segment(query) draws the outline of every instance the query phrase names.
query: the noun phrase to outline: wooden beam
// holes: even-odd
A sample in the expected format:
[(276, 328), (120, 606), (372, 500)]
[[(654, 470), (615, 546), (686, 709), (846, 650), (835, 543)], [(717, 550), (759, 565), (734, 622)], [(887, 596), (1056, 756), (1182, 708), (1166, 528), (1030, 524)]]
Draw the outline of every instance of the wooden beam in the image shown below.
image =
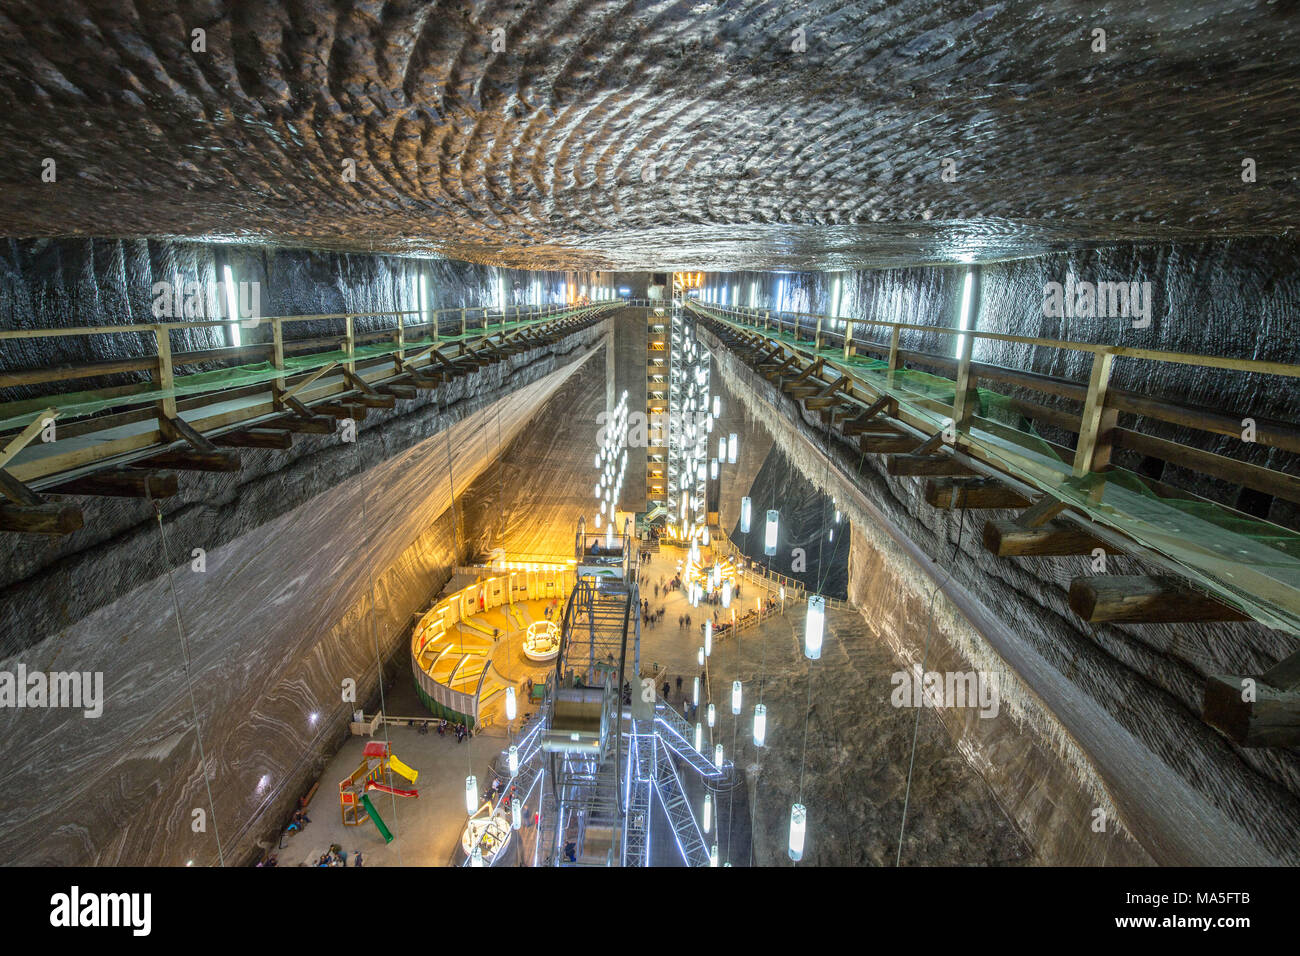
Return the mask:
[(1115, 425), (1115, 414), (1105, 415), (1106, 396), (1114, 355), (1108, 352), (1094, 352), (1089, 384), (1081, 419), (1079, 436), (1073, 468), (1074, 475), (1081, 476), (1104, 468), (1109, 462), (1111, 441), (1109, 436)]
[(1064, 502), (1051, 495), (1043, 495), (1027, 510), (1018, 516), (1014, 521), (1022, 528), (1029, 529), (1041, 526), (1061, 513), (1067, 506)]
[(912, 435), (895, 432), (880, 431), (863, 433), (858, 436), (858, 447), (865, 454), (883, 454), (910, 453), (919, 444), (919, 440)]
[(843, 400), (833, 394), (849, 384), (850, 380), (847, 375), (842, 375), (812, 397), (805, 400), (805, 406), (810, 409), (826, 408), (840, 404)]
[(395, 408), (396, 402), (396, 397), (392, 395), (366, 394), (362, 394), (350, 400), (368, 408), (391, 409)]
[(148, 466), (186, 470), (221, 472), (239, 471), (241, 464), (240, 456), (236, 452), (214, 448), (209, 451), (180, 447), (167, 450), (143, 460), (143, 464)]
[(999, 557), (1088, 555), (1098, 548), (1109, 554), (1123, 553), (1120, 549), (1101, 541), (1073, 523), (1053, 520), (1033, 528), (1026, 528), (1011, 520), (992, 520), (985, 523), (983, 531), (983, 543), (986, 550)]
[(892, 454), (886, 457), (887, 473), (892, 476), (977, 476), (976, 472), (949, 455)]
[(292, 444), (292, 433), (287, 430), (260, 428), (250, 428), (240, 431), (232, 432), (213, 438), (214, 444), (221, 447), (237, 447), (288, 449)]
[(945, 509), (1015, 509), (1029, 507), (1030, 500), (996, 478), (936, 478), (926, 482), (925, 493), (926, 502), (935, 507)]
[(18, 505), (0, 504), (0, 531), (55, 535), (64, 535), (78, 530), (83, 527), (84, 521), (81, 509), (73, 505), (64, 503), (44, 503), (37, 505)]
[(1249, 616), (1213, 598), (1184, 586), (1177, 579), (1151, 576), (1114, 576), (1079, 577), (1072, 580), (1069, 592), (1069, 605), (1074, 612), (1089, 623), (1109, 622), (1122, 623), (1182, 623), (1250, 620)]
[(1202, 708), (1202, 719), (1242, 747), (1278, 747), (1291, 748), (1300, 746), (1300, 691), (1294, 687), (1281, 688), (1268, 682), (1264, 676), (1256, 678), (1237, 675), (1212, 675), (1206, 680)]
[(942, 430), (932, 435), (926, 439), (914, 450), (913, 454), (918, 455), (929, 455), (938, 450), (943, 441), (943, 432)]
[(160, 418), (159, 422), (160, 428), (165, 437), (173, 441), (184, 441), (198, 451), (207, 452), (212, 452), (216, 448), (211, 441), (196, 430), (183, 419), (174, 416)]
[(330, 362), (295, 384), (286, 391), (276, 391), (276, 399), (282, 403), (287, 403), (289, 399), (310, 385), (337, 366), (338, 362)]
[(164, 472), (135, 469), (109, 469), (67, 481), (49, 489), (54, 494), (162, 499), (174, 496), (178, 491), (178, 481), (175, 472)]
[(0, 491), (9, 499), (19, 505), (34, 507), (44, 504), (43, 499), (22, 482), (0, 467)]
[(333, 434), (337, 429), (335, 422), (330, 416), (315, 416), (305, 417), (296, 416), (286, 416), (266, 422), (267, 427), (286, 430), (295, 433), (322, 434)]
[(45, 422), (56, 418), (60, 413), (57, 408), (51, 407), (41, 412), (20, 432), (11, 439), (0, 453), (0, 469), (6, 465), (43, 429)]
[(843, 427), (843, 433), (848, 436), (866, 431), (870, 428), (871, 421), (882, 412), (892, 414), (896, 411), (897, 405), (896, 400), (888, 395), (883, 395), (874, 402), (858, 417), (845, 423)]

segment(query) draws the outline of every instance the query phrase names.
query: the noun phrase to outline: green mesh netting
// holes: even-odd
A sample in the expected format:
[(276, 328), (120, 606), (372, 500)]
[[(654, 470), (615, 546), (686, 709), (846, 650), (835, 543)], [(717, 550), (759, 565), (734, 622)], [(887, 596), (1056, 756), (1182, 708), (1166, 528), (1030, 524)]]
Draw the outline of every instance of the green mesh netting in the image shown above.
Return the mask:
[[(1202, 589), (1270, 627), (1300, 635), (1300, 534), (1204, 500), (1160, 496), (1136, 473), (1113, 466), (1105, 472), (1078, 477), (1054, 447), (1035, 432), (1011, 397), (980, 387), (978, 405), (970, 426), (961, 435), (1007, 472), (1176, 563)], [(753, 327), (696, 304), (696, 308), (723, 324), (744, 331), (758, 331), (808, 356), (817, 356), (841, 372), (848, 371), (882, 394), (887, 394), (938, 432), (952, 420), (955, 381), (917, 370), (889, 370), (887, 362), (861, 355), (844, 360), (842, 346), (815, 348), (811, 341), (797, 341), (793, 333)]]

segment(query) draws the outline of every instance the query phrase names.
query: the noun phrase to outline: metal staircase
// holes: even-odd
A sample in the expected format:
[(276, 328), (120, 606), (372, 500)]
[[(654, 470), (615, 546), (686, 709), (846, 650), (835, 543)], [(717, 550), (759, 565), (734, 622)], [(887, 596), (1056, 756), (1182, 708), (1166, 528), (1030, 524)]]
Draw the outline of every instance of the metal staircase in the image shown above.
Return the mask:
[(660, 736), (655, 738), (660, 749), (655, 778), (655, 790), (673, 829), (679, 850), (687, 866), (706, 867), (710, 865), (709, 852), (685, 794), (684, 789), (675, 769), (674, 753), (668, 746), (664, 738)]

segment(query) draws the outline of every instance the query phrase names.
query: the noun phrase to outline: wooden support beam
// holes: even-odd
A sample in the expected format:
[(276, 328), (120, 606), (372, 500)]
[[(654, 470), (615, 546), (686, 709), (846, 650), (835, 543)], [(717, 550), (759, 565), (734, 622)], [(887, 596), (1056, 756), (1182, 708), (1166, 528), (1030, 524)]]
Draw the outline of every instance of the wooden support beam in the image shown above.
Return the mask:
[(941, 509), (993, 509), (1024, 508), (1029, 506), (1030, 500), (996, 478), (936, 478), (926, 482), (925, 497), (928, 504)]
[(295, 384), (287, 390), (276, 392), (276, 401), (286, 405), (290, 399), (337, 366), (337, 362), (329, 362), (301, 381)]
[(818, 393), (805, 401), (805, 406), (810, 409), (818, 409), (832, 407), (841, 403), (843, 399), (834, 394), (849, 384), (850, 380), (847, 375), (841, 375), (841, 377), (832, 382)]
[(1079, 435), (1073, 467), (1073, 475), (1080, 476), (1100, 470), (1108, 464), (1110, 455), (1111, 437), (1116, 418), (1115, 414), (1106, 415), (1106, 397), (1114, 356), (1107, 352), (1094, 352), (1089, 385), (1081, 418)]
[(13, 502), (19, 505), (34, 507), (44, 504), (43, 499), (21, 481), (15, 478), (8, 472), (0, 467), (0, 491)]
[(288, 449), (292, 444), (292, 432), (285, 430), (262, 428), (250, 428), (240, 431), (232, 432), (213, 438), (214, 444), (220, 447), (237, 447)]
[(872, 428), (870, 422), (882, 412), (894, 416), (897, 412), (897, 401), (888, 395), (883, 395), (874, 402), (858, 417), (845, 423), (843, 427), (843, 433), (847, 436), (864, 432)]
[(173, 468), (183, 470), (222, 472), (238, 471), (242, 464), (237, 452), (213, 448), (210, 452), (191, 448), (179, 447), (167, 450), (143, 460), (143, 464), (150, 467)]
[(46, 422), (57, 418), (60, 413), (57, 408), (51, 407), (41, 412), (20, 432), (11, 439), (0, 452), (0, 469), (8, 464), (44, 427)]
[(913, 454), (920, 455), (929, 455), (937, 450), (943, 442), (943, 432), (940, 431), (926, 439), (914, 450)]
[(174, 471), (163, 472), (138, 469), (109, 469), (76, 478), (53, 487), (49, 490), (55, 494), (163, 499), (173, 496), (178, 492), (178, 479)]
[(337, 429), (334, 419), (325, 415), (304, 417), (294, 415), (275, 419), (266, 423), (267, 427), (286, 430), (295, 433), (320, 434), (333, 434)]
[(863, 433), (858, 436), (858, 445), (860, 450), (867, 454), (886, 454), (909, 453), (919, 444), (919, 440), (913, 436), (896, 432), (879, 431)]
[(396, 397), (392, 395), (368, 394), (362, 394), (351, 399), (354, 403), (370, 408), (391, 409), (395, 408), (396, 402)]
[(1280, 687), (1269, 682), (1266, 674), (1257, 678), (1238, 675), (1212, 675), (1206, 681), (1202, 709), (1202, 719), (1242, 747), (1277, 747), (1292, 748), (1300, 746), (1300, 686)]
[(368, 410), (364, 405), (346, 404), (338, 402), (319, 403), (312, 407), (314, 411), (329, 415), (338, 420), (351, 419), (355, 421), (364, 420), (368, 414)]
[(1250, 620), (1249, 616), (1213, 598), (1184, 586), (1176, 578), (1113, 575), (1075, 578), (1071, 583), (1068, 600), (1072, 610), (1088, 623), (1110, 622), (1121, 623), (1182, 623)]
[(43, 503), (38, 505), (18, 505), (0, 504), (0, 531), (55, 535), (64, 535), (78, 530), (84, 526), (84, 520), (80, 508), (67, 503)]
[(824, 359), (819, 357), (805, 368), (793, 379), (788, 384), (792, 386), (801, 384), (803, 381), (820, 372), (824, 365)]
[(216, 449), (212, 442), (179, 417), (164, 417), (159, 420), (160, 431), (169, 439), (173, 441), (184, 441), (197, 451), (210, 452)]
[(1051, 495), (1043, 495), (1027, 510), (1018, 516), (1015, 521), (1021, 528), (1030, 529), (1040, 526), (1054, 518), (1067, 507), (1065, 503)]
[(983, 531), (983, 542), (985, 549), (998, 557), (1090, 555), (1099, 547), (1109, 554), (1122, 553), (1120, 549), (1096, 539), (1082, 528), (1070, 522), (1052, 520), (1033, 528), (1026, 528), (1011, 520), (992, 520), (985, 523)]
[(954, 458), (948, 455), (893, 454), (888, 456), (886, 460), (887, 474), (894, 476), (977, 476), (975, 472)]

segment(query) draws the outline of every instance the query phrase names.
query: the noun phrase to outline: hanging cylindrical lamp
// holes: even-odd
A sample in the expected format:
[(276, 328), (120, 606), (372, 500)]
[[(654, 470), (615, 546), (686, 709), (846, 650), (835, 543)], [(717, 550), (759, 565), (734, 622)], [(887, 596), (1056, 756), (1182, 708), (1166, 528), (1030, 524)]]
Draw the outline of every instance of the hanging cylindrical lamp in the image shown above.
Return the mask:
[[(518, 749), (516, 745), (510, 744), (507, 754), (508, 758), (508, 765), (509, 771), (512, 776), (517, 773), (519, 764), (518, 755)], [(734, 695), (733, 697), (733, 708), (734, 706)]]
[(470, 855), (470, 866), (473, 868), (480, 868), (486, 866), (479, 847), (475, 846)]
[(700, 646), (697, 653), (697, 662), (698, 666), (702, 667), (704, 666), (705, 658), (704, 648)]
[(465, 803), (468, 814), (472, 815), (478, 809), (478, 787), (476, 775), (471, 774), (466, 777), (465, 792)]
[(707, 723), (710, 728), (715, 727), (716, 715), (715, 705), (711, 703), (707, 706), (706, 716), (707, 718)]
[(742, 697), (742, 682), (739, 680), (734, 680), (732, 686), (731, 704), (733, 715), (739, 715), (741, 711)]
[(722, 743), (716, 743), (714, 750), (714, 762), (715, 766), (721, 769), (724, 762), (724, 749)]
[(753, 736), (754, 743), (756, 747), (762, 747), (765, 745), (766, 725), (766, 707), (762, 703), (755, 705), (754, 713)]
[[(700, 679), (697, 675), (694, 679), (693, 692), (693, 705), (698, 706), (699, 701), (700, 683)], [(701, 656), (702, 654), (702, 648), (701, 650)]]
[(702, 819), (703, 832), (707, 834), (711, 831), (713, 803), (711, 794), (706, 793), (704, 800)]
[(703, 728), (701, 723), (697, 721), (695, 725), (694, 738), (694, 748), (697, 752), (702, 750), (702, 744)]
[(718, 846), (716, 843), (711, 846), (709, 857), (710, 861), (709, 866), (715, 869), (719, 864), (719, 853)]
[(722, 592), (722, 604), (724, 608), (728, 608), (730, 604), (732, 595), (732, 584), (730, 580), (728, 580), (723, 583)]
[(723, 460), (726, 456), (727, 440), (720, 436), (719, 441), (719, 447), (718, 458)]
[(706, 619), (704, 629), (704, 652), (706, 657), (711, 656), (713, 629), (711, 619)]
[(811, 660), (816, 660), (820, 658), (823, 638), (825, 598), (820, 595), (809, 595), (806, 619), (804, 655)]
[(516, 718), (517, 708), (516, 690), (514, 686), (508, 686), (506, 690), (505, 707), (505, 713), (508, 721), (512, 721)]
[(516, 797), (511, 804), (511, 823), (512, 829), (517, 831), (521, 829), (522, 823), (522, 800)]
[(726, 456), (728, 464), (736, 464), (738, 457), (738, 437), (737, 433), (730, 433), (728, 439)]
[(707, 470), (704, 461), (699, 461), (696, 471), (697, 480), (702, 481), (706, 480)]
[(777, 510), (767, 510), (764, 544), (764, 553), (770, 557), (776, 554), (779, 513)]
[(801, 860), (804, 851), (806, 828), (806, 809), (803, 804), (796, 803), (792, 805), (790, 819), (788, 852), (791, 860), (797, 862)]
[(712, 413), (714, 418), (720, 417), (721, 407), (720, 395), (714, 395), (713, 398)]
[(741, 533), (748, 534), (750, 530), (752, 513), (752, 502), (750, 497), (746, 496), (741, 499), (740, 527)]

